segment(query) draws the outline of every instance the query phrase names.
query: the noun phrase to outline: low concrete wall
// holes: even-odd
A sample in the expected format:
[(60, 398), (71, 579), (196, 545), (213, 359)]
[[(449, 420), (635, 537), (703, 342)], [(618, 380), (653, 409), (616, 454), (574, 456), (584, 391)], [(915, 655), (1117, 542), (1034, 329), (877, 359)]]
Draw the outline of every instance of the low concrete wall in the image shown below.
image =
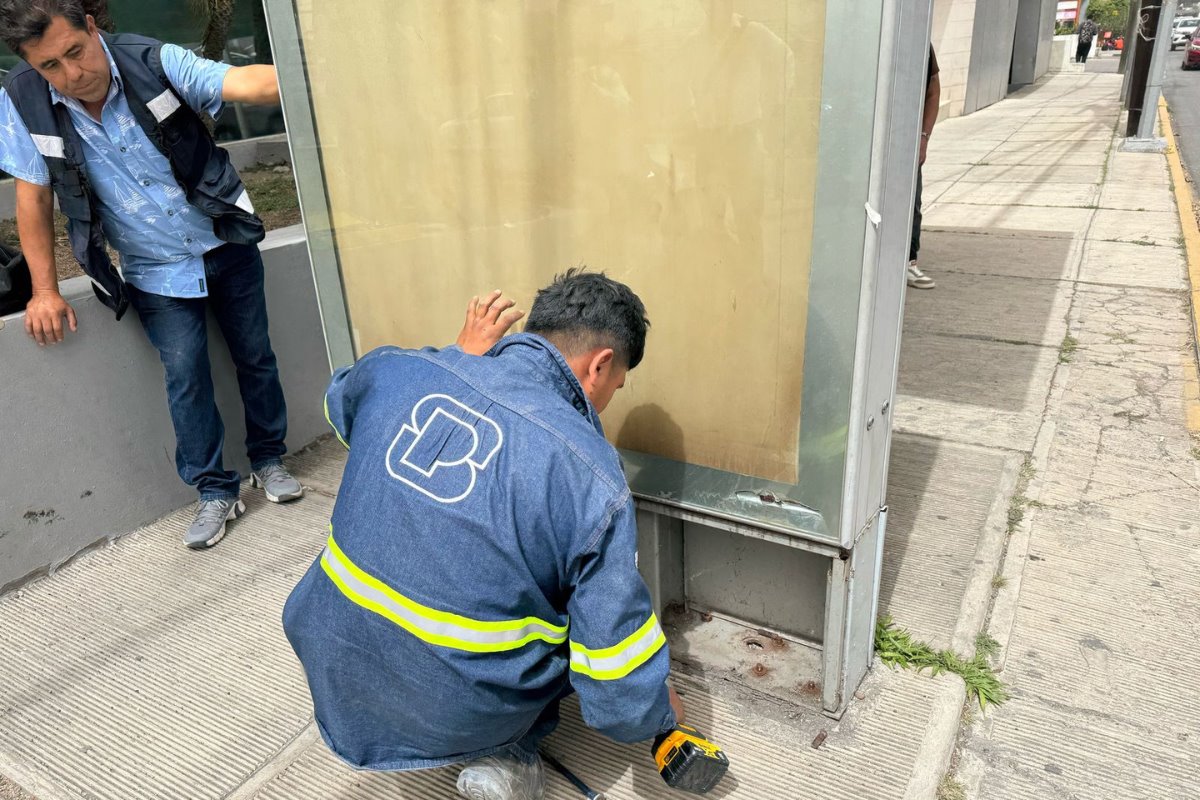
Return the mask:
[[(229, 152), (234, 168), (241, 170), (259, 163), (277, 164), (290, 162), (290, 156), (285, 133), (220, 144)], [(9, 219), (15, 217), (15, 200), (12, 179), (0, 180), (0, 219)]]
[(1053, 40), (1049, 62), (1048, 72), (1053, 73), (1065, 71), (1071, 68), (1074, 64), (1075, 53), (1077, 45), (1077, 39), (1075, 35), (1056, 35)]
[[(162, 366), (132, 310), (119, 324), (95, 298), (86, 277), (63, 282), (62, 291), (77, 312), (80, 330), (58, 346), (39, 348), (26, 337), (22, 313), (0, 319), (0, 517), (0, 592), (60, 563), (94, 543), (124, 534), (192, 501), (196, 494), (177, 477), (174, 460), (174, 436), (167, 409)], [(301, 227), (296, 226), (271, 233), (262, 245), (271, 331), (289, 410), (288, 449), (297, 450), (326, 431), (321, 399), (329, 375), (311, 271)], [(233, 367), (217, 326), (210, 320), (211, 355), (218, 399), (226, 429), (226, 464), (246, 472), (244, 420)]]

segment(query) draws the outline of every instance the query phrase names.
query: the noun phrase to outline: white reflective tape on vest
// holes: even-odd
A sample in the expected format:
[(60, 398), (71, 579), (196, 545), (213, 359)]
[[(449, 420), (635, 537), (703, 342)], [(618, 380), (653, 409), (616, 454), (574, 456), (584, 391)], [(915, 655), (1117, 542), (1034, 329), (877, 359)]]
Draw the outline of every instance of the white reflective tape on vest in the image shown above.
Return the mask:
[(235, 202), (235, 205), (239, 208), (249, 213), (254, 213), (254, 207), (247, 191), (244, 188), (243, 190)]
[(571, 669), (597, 680), (616, 680), (626, 676), (654, 656), (666, 643), (665, 634), (653, 613), (645, 624), (622, 642), (613, 647), (597, 650), (587, 648), (574, 641), (570, 642), (571, 656)]
[(33, 142), (41, 155), (45, 157), (60, 158), (64, 158), (64, 142), (62, 138), (58, 136), (35, 134), (30, 134)]
[(477, 620), (427, 607), (401, 594), (361, 569), (345, 556), (331, 535), (320, 560), (324, 571), (346, 597), (355, 603), (388, 619), (418, 638), (430, 644), (474, 652), (498, 652), (518, 649), (534, 641), (544, 641), (551, 644), (561, 644), (567, 640), (567, 628), (532, 617), (516, 620), (489, 621)]
[(179, 100), (172, 91), (168, 89), (147, 103), (147, 106), (154, 116), (157, 122), (161, 123), (182, 106)]

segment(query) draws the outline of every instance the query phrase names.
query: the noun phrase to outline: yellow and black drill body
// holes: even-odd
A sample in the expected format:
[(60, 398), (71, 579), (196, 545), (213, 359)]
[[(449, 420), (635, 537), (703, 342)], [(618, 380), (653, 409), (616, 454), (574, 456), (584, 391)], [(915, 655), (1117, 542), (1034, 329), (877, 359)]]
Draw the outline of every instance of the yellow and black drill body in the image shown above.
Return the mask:
[(673, 788), (698, 794), (705, 794), (717, 785), (728, 769), (729, 761), (720, 748), (695, 729), (681, 724), (671, 731), (661, 735), (655, 739), (652, 749), (658, 771), (668, 785)]

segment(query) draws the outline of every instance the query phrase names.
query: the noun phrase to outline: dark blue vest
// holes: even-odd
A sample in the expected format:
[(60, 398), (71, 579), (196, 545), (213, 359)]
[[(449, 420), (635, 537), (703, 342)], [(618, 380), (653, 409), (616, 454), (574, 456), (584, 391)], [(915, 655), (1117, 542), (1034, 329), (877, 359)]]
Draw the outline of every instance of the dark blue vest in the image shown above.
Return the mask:
[[(147, 136), (166, 157), (189, 203), (212, 219), (214, 234), (223, 241), (240, 244), (254, 244), (264, 239), (264, 227), (258, 216), (236, 205), (246, 191), (225, 150), (217, 145), (197, 113), (183, 100), (163, 70), (160, 57), (162, 42), (131, 34), (103, 35), (119, 72), (130, 109)], [(92, 283), (97, 297), (121, 318), (129, 304), (124, 284), (107, 253), (104, 236), (96, 210), (97, 200), (84, 171), (82, 142), (64, 105), (51, 103), (48, 82), (29, 65), (23, 62), (6, 76), (4, 86), (31, 134), (62, 139), (62, 157), (44, 154), (60, 209), (68, 219), (68, 233), (75, 256)]]

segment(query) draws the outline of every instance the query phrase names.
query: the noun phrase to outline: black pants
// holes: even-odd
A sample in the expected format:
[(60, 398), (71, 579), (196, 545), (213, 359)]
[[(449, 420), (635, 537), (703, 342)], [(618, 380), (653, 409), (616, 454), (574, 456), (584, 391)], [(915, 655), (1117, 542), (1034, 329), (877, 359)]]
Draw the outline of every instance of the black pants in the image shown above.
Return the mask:
[(1076, 63), (1086, 63), (1089, 54), (1092, 46), (1092, 41), (1090, 40), (1086, 41), (1080, 40), (1077, 47), (1076, 56)]
[(923, 184), (921, 167), (919, 167), (917, 177), (915, 193), (909, 256), (909, 261), (917, 261), (920, 249), (921, 228), (922, 220), (921, 201)]

